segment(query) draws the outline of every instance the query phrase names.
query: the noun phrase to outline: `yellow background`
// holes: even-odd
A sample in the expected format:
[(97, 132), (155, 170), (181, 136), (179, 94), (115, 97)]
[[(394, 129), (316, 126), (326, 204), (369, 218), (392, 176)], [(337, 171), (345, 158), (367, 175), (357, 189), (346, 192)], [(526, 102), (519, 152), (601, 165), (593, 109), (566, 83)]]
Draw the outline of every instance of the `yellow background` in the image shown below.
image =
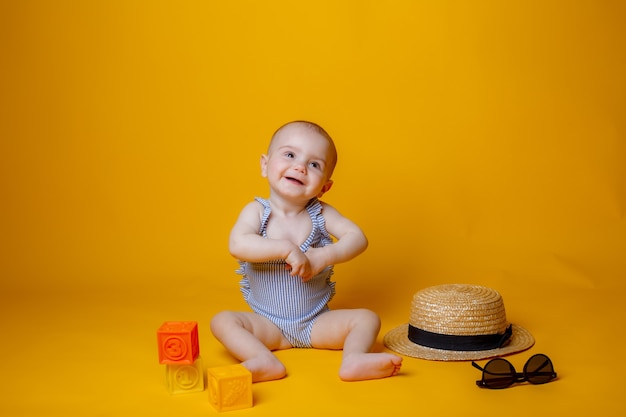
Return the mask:
[(287, 379), (254, 385), (255, 407), (233, 413), (244, 415), (367, 415), (529, 415), (624, 415), (622, 396), (626, 250), (626, 3), (619, 1), (180, 1), (1, 1), (0, 5), (0, 324), (2, 329), (0, 395), (0, 414), (13, 416), (126, 415), (215, 415), (205, 393), (170, 396), (165, 389), (165, 371), (157, 361), (156, 330), (166, 320), (197, 320), (203, 359), (209, 367), (235, 363), (209, 333), (209, 317), (224, 308), (242, 309), (235, 263), (226, 250), (227, 234), (240, 209), (256, 195), (268, 195), (257, 162), (276, 126), (293, 119), (310, 119), (323, 125), (335, 139), (340, 152), (334, 187), (325, 199), (361, 225), (370, 239), (370, 248), (353, 262), (336, 266), (337, 295), (333, 307), (370, 307), (382, 315), (383, 333), (407, 320), (412, 293), (429, 285), (458, 282), (492, 286), (503, 294), (509, 320), (528, 328), (537, 340), (532, 350), (509, 357), (519, 371), (531, 353), (544, 352), (553, 358), (560, 379), (545, 386), (520, 385), (505, 391), (479, 390), (473, 383), (481, 375), (466, 362), (445, 363), (406, 358), (400, 377), (359, 383), (341, 383), (336, 376), (341, 353), (309, 350), (278, 352), (290, 371)]

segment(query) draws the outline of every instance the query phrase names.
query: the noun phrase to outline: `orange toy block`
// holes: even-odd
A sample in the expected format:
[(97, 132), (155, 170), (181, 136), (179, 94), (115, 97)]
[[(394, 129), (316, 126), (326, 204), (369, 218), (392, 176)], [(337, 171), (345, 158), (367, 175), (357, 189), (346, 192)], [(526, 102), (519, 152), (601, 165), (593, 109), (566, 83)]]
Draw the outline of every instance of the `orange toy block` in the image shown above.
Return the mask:
[(209, 401), (217, 411), (228, 411), (252, 407), (253, 403), (252, 384), (252, 375), (243, 365), (232, 365), (231, 366), (217, 367), (208, 369), (208, 381)]
[(159, 354), (159, 362), (162, 364), (185, 364), (192, 365), (199, 355), (198, 329), (197, 322), (193, 321), (185, 321), (183, 322), (164, 322), (158, 330), (157, 334)]
[(205, 387), (202, 360), (199, 356), (192, 365), (182, 364), (166, 364), (166, 383), (168, 392), (172, 394), (177, 394), (203, 391)]

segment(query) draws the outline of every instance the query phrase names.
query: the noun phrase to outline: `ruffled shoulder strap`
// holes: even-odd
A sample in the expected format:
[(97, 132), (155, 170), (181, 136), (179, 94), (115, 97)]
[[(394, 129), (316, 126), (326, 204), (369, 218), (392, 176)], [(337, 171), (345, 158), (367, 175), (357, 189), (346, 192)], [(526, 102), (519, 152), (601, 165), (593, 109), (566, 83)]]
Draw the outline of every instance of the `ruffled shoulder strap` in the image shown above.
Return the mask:
[(325, 220), (323, 214), (323, 207), (321, 203), (317, 198), (313, 198), (309, 203), (306, 208), (313, 225), (311, 233), (304, 243), (300, 247), (304, 253), (310, 247), (318, 247), (327, 245), (332, 243), (332, 239), (326, 229)]
[(269, 200), (261, 198), (262, 197), (255, 197), (255, 201), (259, 202), (263, 207), (264, 209), (263, 214), (261, 220), (261, 224), (260, 228), (259, 233), (261, 236), (266, 237), (266, 232), (268, 220), (271, 213), (271, 208), (269, 202)]

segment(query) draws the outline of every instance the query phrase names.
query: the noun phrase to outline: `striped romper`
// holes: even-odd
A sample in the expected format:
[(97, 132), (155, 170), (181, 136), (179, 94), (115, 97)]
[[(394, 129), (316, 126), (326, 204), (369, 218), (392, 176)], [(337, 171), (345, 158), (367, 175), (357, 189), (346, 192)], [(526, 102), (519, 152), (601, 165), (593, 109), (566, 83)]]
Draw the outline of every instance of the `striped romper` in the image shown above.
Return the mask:
[[(329, 310), (327, 305), (335, 293), (335, 283), (330, 280), (333, 273), (332, 264), (305, 283), (298, 277), (291, 276), (286, 268), (286, 262), (282, 259), (256, 263), (240, 261), (240, 268), (236, 272), (244, 277), (240, 281), (242, 295), (254, 312), (269, 319), (279, 328), (294, 347), (311, 347), (311, 330), (316, 319), (320, 314)], [(312, 221), (312, 230), (305, 242), (300, 245), (301, 252), (305, 252), (312, 247), (321, 247), (332, 243), (332, 239), (326, 230), (321, 203), (315, 198), (308, 203), (306, 209)], [(259, 235), (267, 237), (266, 230), (271, 211), (269, 200), (256, 197), (255, 200), (262, 204), (264, 208)]]

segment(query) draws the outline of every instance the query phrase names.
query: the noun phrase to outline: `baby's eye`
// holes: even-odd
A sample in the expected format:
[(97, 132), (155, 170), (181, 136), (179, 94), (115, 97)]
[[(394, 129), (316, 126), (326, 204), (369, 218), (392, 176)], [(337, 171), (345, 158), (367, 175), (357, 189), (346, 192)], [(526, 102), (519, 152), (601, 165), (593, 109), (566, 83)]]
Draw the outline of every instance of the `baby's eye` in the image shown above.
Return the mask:
[(320, 169), (321, 167), (320, 163), (316, 162), (310, 162), (309, 166), (316, 169)]
[(292, 152), (286, 152), (285, 155), (287, 158), (294, 158), (295, 156), (296, 155)]

